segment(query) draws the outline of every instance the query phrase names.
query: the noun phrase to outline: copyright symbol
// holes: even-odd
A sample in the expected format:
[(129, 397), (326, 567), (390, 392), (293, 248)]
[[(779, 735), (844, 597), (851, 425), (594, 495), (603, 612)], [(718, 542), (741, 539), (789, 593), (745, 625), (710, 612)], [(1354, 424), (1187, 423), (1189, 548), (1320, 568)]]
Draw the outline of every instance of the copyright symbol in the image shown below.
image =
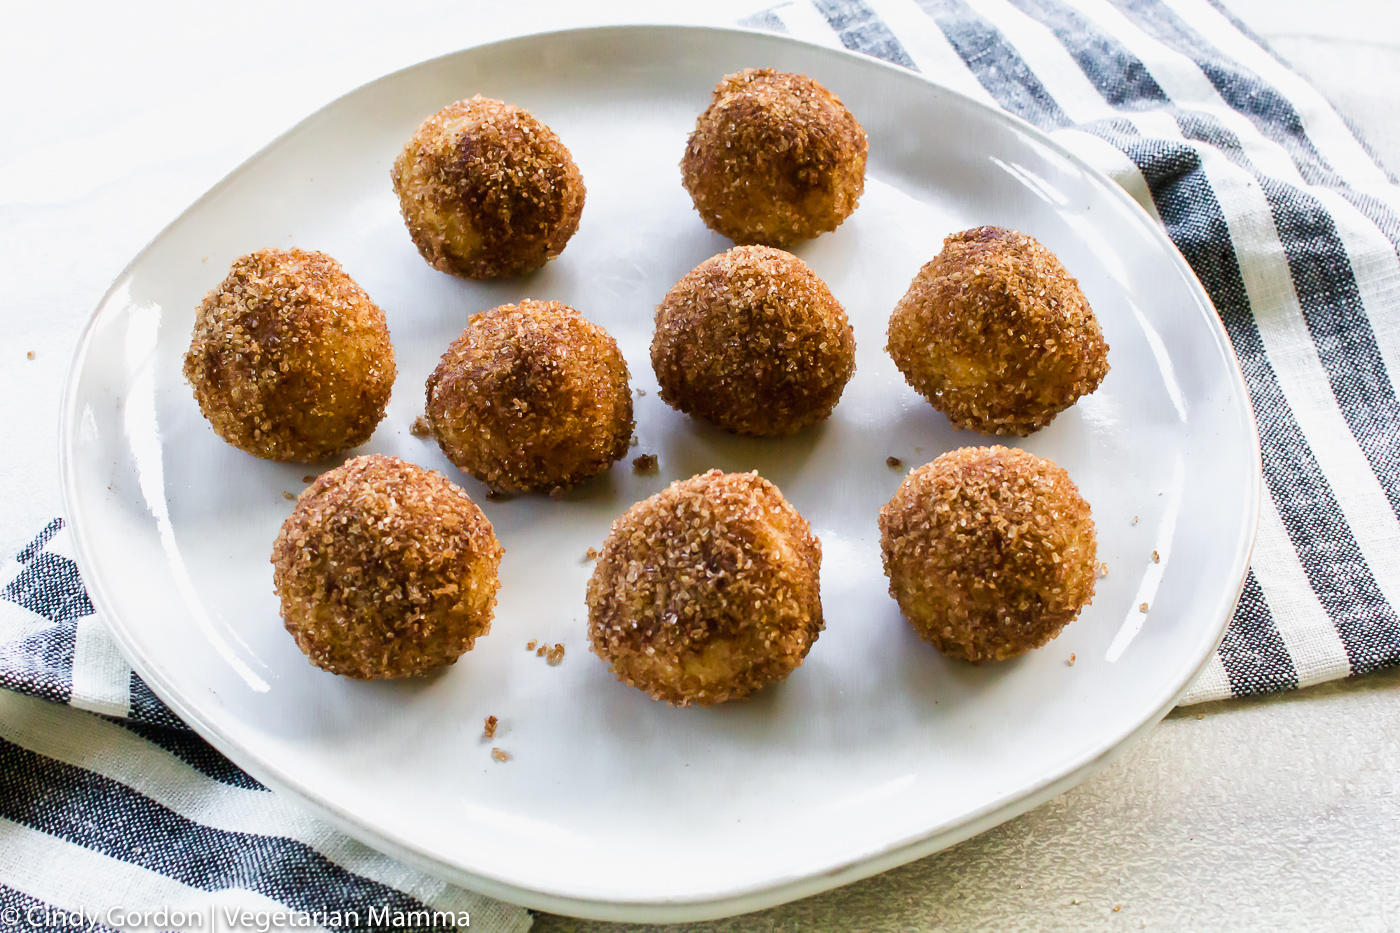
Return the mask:
[(19, 910), (15, 907), (6, 907), (0, 910), (0, 922), (7, 926), (16, 927), (19, 923)]

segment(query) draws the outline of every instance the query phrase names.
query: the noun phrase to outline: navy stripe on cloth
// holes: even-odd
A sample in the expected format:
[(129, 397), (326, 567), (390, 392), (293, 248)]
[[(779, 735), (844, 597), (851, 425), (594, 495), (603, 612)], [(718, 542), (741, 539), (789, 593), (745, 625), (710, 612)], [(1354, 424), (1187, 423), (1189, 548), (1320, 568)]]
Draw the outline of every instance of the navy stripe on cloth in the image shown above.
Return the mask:
[[(1207, 0), (1216, 11), (1230, 22), (1237, 31), (1281, 62), (1285, 61), (1283, 57), (1275, 52), (1267, 41), (1239, 18), (1219, 0)], [(1363, 135), (1345, 114), (1339, 112), (1338, 115), (1378, 169), (1382, 171), (1392, 184), (1400, 182), (1382, 163)]]
[(66, 704), (72, 697), (72, 669), (76, 638), (76, 627), (71, 621), (50, 624), (23, 638), (0, 645), (0, 687)]
[(786, 32), (784, 23), (770, 8), (761, 11), (739, 21), (740, 26), (776, 32)]
[(63, 556), (41, 551), (30, 559), (23, 570), (0, 592), (0, 596), (54, 622), (61, 622), (90, 614), (94, 611), (75, 561)]
[(21, 564), (29, 562), (57, 532), (64, 527), (64, 520), (60, 518), (55, 518), (23, 549), (16, 555), (15, 560)]
[(1262, 590), (1252, 570), (1248, 575), (1234, 615), (1218, 651), (1234, 695), (1242, 696), (1297, 688), (1297, 671), (1274, 622)]
[(63, 519), (55, 518), (15, 557), (23, 566), (19, 573), (0, 591), (0, 598), (22, 607), (49, 622), (21, 638), (0, 644), (0, 687), (66, 704), (72, 695), (72, 669), (76, 636), (75, 619), (93, 611), (76, 564), (62, 556), (43, 552), (43, 548), (64, 527)]
[(1115, 40), (1100, 31), (1087, 17), (1055, 0), (1008, 0), (1015, 6), (1050, 29), (1108, 104), (1114, 107), (1132, 110), (1154, 109), (1168, 102), (1167, 96), (1143, 63)]
[(960, 0), (917, 0), (920, 7), (931, 17), (978, 80), (1002, 108), (1046, 130), (1053, 130), (1072, 125), (1069, 119), (1015, 49), (1005, 41), (999, 30)]
[(15, 604), (49, 621), (49, 625), (37, 629), (25, 637), (0, 645), (0, 687), (64, 703), (68, 702), (72, 693), (72, 671), (76, 637), (75, 619), (92, 613), (93, 609), (77, 566), (70, 558), (43, 551), (44, 546), (63, 528), (63, 519), (54, 519), (17, 556), (24, 568), (0, 592), (0, 598)]
[(164, 727), (188, 731), (188, 726), (176, 717), (150, 689), (148, 685), (133, 672), (129, 684), (129, 719)]
[(813, 5), (827, 20), (846, 48), (876, 57), (913, 70), (918, 70), (902, 45), (887, 26), (863, 0), (812, 0)]
[(351, 873), (304, 844), (290, 839), (224, 831), (198, 824), (115, 781), (44, 757), (0, 738), (0, 816), (96, 852), (153, 871), (191, 887), (209, 891), (236, 888), (259, 892), (295, 910), (320, 911), (362, 908), (367, 904), (403, 911), (423, 910), (426, 905), (399, 891)]
[(250, 790), (266, 790), (264, 786), (237, 767), (205, 741), (188, 729), (173, 729), (128, 719), (114, 721), (125, 728), (175, 756), (207, 777), (224, 784)]
[(1144, 175), (1168, 232), (1209, 293), (1223, 321), (1246, 378), (1259, 427), (1265, 479), (1310, 584), (1341, 636), (1354, 674), (1388, 664), (1399, 643), (1386, 650), (1386, 633), (1398, 630), (1394, 611), (1385, 601), (1339, 509), (1334, 496), (1286, 402), (1253, 319), (1225, 219), (1214, 194), (1199, 167), (1199, 156), (1186, 144), (1150, 140), (1128, 152)]
[(1151, 36), (1191, 58), (1229, 106), (1249, 119), (1264, 137), (1281, 146), (1291, 158), (1306, 183), (1336, 189), (1383, 232), (1395, 248), (1400, 249), (1400, 219), (1392, 209), (1377, 199), (1350, 188), (1309, 138), (1301, 116), (1289, 100), (1251, 70), (1224, 55), (1205, 37), (1196, 32), (1171, 9), (1160, 3), (1145, 4), (1113, 0), (1125, 15)]
[(1253, 170), (1236, 136), (1211, 116), (1188, 113), (1177, 119), (1186, 138), (1205, 142), (1254, 175), (1267, 200), (1282, 243), (1304, 319), (1330, 381), (1333, 394), (1354, 438), (1362, 449), (1395, 514), (1400, 518), (1400, 433), (1386, 427), (1400, 424), (1400, 407), (1359, 294), (1348, 255), (1330, 215), (1314, 197)]
[(1222, 55), (1208, 40), (1198, 34), (1164, 3), (1139, 3), (1111, 0), (1126, 17), (1146, 33), (1165, 45), (1191, 58), (1228, 105), (1248, 118), (1267, 137), (1284, 144), (1291, 152), (1304, 178), (1310, 182), (1328, 181), (1335, 183), (1336, 176), (1307, 135), (1301, 118), (1289, 100), (1243, 65)]

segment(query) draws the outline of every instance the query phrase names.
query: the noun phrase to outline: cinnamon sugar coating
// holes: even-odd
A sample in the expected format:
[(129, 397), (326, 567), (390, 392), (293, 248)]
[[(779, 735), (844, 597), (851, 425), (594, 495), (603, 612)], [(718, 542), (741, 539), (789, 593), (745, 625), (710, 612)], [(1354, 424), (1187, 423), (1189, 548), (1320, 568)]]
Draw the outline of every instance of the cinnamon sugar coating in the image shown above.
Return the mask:
[(286, 628), (314, 664), (330, 672), (364, 680), (420, 675), (453, 662), (490, 629), (499, 584), (496, 572), (503, 552), (489, 521), (464, 491), (439, 474), (385, 455), (369, 455), (353, 459), (321, 476), (303, 492), (273, 545), (274, 582)]
[(821, 549), (808, 524), (772, 484), (755, 474), (726, 474), (714, 470), (679, 482), (633, 506), (613, 523), (587, 588), (591, 649), (608, 663), (618, 679), (670, 704), (707, 706), (744, 697), (765, 685), (782, 681), (800, 665), (824, 626), (819, 591)]
[(426, 417), (444, 453), (456, 466), (498, 491), (543, 490), (572, 485), (598, 473), (626, 454), (634, 425), (627, 365), (613, 337), (562, 302), (525, 301), (473, 315), (426, 383)]
[(1089, 507), (1066, 472), (1054, 463), (1017, 449), (996, 446), (962, 448), (946, 454), (910, 473), (879, 515), (882, 551), (891, 594), (916, 632), (945, 654), (971, 661), (1006, 659), (1044, 645), (1072, 621), (1093, 596), (1097, 572), (1095, 531)]
[(1108, 371), (1107, 348), (1098, 321), (1076, 282), (1048, 249), (1026, 234), (985, 225), (948, 236), (942, 252), (920, 270), (890, 318), (887, 350), (909, 383), (955, 425), (988, 434), (1025, 436), (1047, 425), (1059, 413), (1096, 389)]
[(182, 368), (202, 412), (220, 438), (252, 455), (278, 461), (315, 462), (368, 441), (384, 413), (396, 374), (393, 352), (383, 313), (332, 257), (315, 251), (264, 249), (236, 259), (223, 283), (207, 294), (198, 310), (190, 346)]
[(830, 415), (855, 369), (853, 331), (845, 313), (823, 281), (799, 258), (784, 251), (763, 246), (741, 246), (701, 263), (672, 288), (657, 310), (651, 356), (662, 399), (676, 409), (744, 436), (789, 435)]
[(451, 104), (423, 122), (392, 165), (391, 178), (408, 231), (423, 257), (438, 270), (470, 279), (486, 279), (527, 274), (559, 255), (578, 227), (585, 199), (584, 182), (569, 152), (556, 134), (524, 109), (479, 95)]
[(748, 69), (725, 77), (715, 88), (710, 106), (698, 119), (681, 163), (683, 182), (708, 227), (740, 244), (783, 246), (833, 230), (854, 210), (863, 191), (868, 142), (864, 130), (839, 99), (818, 82), (804, 75), (775, 72), (771, 69)]

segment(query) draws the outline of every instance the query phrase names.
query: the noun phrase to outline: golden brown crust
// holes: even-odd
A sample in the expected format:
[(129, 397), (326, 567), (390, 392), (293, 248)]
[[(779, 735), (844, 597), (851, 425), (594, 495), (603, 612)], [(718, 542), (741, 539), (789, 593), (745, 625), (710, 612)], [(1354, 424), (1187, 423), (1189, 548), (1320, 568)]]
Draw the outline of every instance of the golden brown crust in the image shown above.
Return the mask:
[(391, 178), (408, 231), (423, 257), (438, 270), (473, 280), (527, 274), (558, 256), (577, 229), (585, 199), (585, 186), (571, 155), (555, 133), (522, 108), (477, 95), (450, 105), (423, 122), (393, 164)]
[(674, 286), (657, 309), (651, 356), (662, 399), (679, 410), (739, 434), (759, 436), (789, 435), (830, 415), (855, 367), (853, 332), (845, 313), (825, 284), (802, 260), (787, 252), (763, 246), (736, 247), (699, 265)]
[(1034, 238), (1003, 228), (985, 226), (949, 235), (942, 252), (919, 271), (890, 319), (887, 350), (910, 385), (958, 426), (989, 434), (1024, 436), (1049, 424), (1057, 414), (1096, 389), (1109, 370), (1107, 350), (1098, 321), (1078, 285), (1055, 256)]
[(673, 705), (710, 705), (746, 696), (765, 685), (784, 680), (803, 660), (824, 626), (819, 591), (821, 549), (808, 524), (772, 484), (755, 474), (725, 474), (715, 470), (681, 481), (632, 507), (613, 523), (588, 586), (589, 630), (592, 648), (621, 680)]
[(198, 311), (183, 370), (201, 410), (217, 434), (231, 444), (255, 456), (278, 461), (315, 462), (368, 441), (384, 413), (396, 374), (393, 353), (383, 313), (330, 256), (313, 251), (264, 249), (236, 259), (226, 279), (205, 297)]
[(683, 182), (708, 227), (740, 244), (783, 246), (833, 230), (854, 210), (863, 191), (868, 142), (865, 132), (839, 99), (818, 82), (804, 75), (775, 72), (771, 69), (748, 69), (725, 77), (715, 88), (710, 106), (698, 119), (681, 163)]
[(1044, 645), (1064, 628), (1092, 598), (1097, 574), (1095, 530), (1089, 507), (1066, 472), (1054, 463), (1019, 450), (996, 446), (962, 448), (944, 455), (910, 473), (880, 513), (882, 554), (892, 594), (915, 631), (945, 654), (973, 661), (1005, 659)]
[(613, 337), (564, 303), (526, 301), (475, 314), (426, 382), (426, 416), (442, 450), (455, 465), (498, 491), (541, 490), (572, 485), (596, 474), (627, 453), (634, 423), (627, 365)]
[(296, 508), (283, 525), (273, 548), (274, 582), (286, 627), (313, 663), (326, 670), (359, 680), (420, 675), (454, 661), (490, 629), (498, 586), (497, 569), (503, 552), (486, 517), (464, 492), (440, 474), (391, 457), (374, 455), (356, 458), (318, 477), (300, 496)]

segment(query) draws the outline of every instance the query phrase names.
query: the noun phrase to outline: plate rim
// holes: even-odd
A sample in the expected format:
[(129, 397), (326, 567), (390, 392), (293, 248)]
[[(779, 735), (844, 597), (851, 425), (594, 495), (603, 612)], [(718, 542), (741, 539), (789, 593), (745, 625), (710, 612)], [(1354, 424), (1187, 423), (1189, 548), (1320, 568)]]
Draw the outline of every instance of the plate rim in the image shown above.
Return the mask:
[[(107, 628), (135, 672), (195, 733), (264, 785), (287, 796), (335, 828), (381, 852), (459, 886), (521, 906), (590, 919), (632, 922), (680, 922), (720, 918), (766, 908), (854, 882), (954, 845), (1038, 806), (1088, 779), (1137, 744), (1174, 708), (1220, 645), (1247, 578), (1261, 514), (1262, 454), (1255, 413), (1239, 359), (1217, 312), (1207, 316), (1208, 327), (1226, 362), (1227, 372), (1244, 417), (1252, 463), (1242, 531), (1243, 547), (1235, 554), (1231, 575), (1239, 582), (1216, 603), (1218, 618), (1197, 647), (1194, 663), (1185, 666), (1138, 726), (1094, 747), (1060, 771), (940, 826), (923, 829), (820, 871), (799, 873), (719, 893), (632, 900), (592, 898), (531, 888), (438, 859), (402, 840), (359, 822), (353, 816), (319, 799), (303, 783), (256, 759), (218, 726), (196, 712), (121, 626), (109, 621)], [(1116, 181), (1057, 139), (1022, 118), (928, 76), (869, 55), (751, 27), (646, 21), (534, 30), (449, 51), (381, 74), (333, 97), (280, 132), (240, 162), (184, 208), (143, 245), (115, 277), (86, 320), (70, 360), (60, 403), (58, 462), (64, 515), (89, 597), (105, 621), (121, 618), (104, 586), (77, 504), (73, 443), (81, 420), (76, 411), (79, 383), (100, 315), (132, 271), (169, 231), (293, 135), (337, 105), (376, 84), (462, 56), (508, 46), (569, 39), (585, 34), (634, 37), (662, 31), (719, 37), (738, 34), (802, 48), (807, 54), (857, 60), (864, 66), (926, 84), (1035, 139), (1099, 183), (1111, 197), (1140, 215), (1166, 248), (1165, 255), (1207, 309), (1216, 310), (1208, 293), (1160, 224)]]

